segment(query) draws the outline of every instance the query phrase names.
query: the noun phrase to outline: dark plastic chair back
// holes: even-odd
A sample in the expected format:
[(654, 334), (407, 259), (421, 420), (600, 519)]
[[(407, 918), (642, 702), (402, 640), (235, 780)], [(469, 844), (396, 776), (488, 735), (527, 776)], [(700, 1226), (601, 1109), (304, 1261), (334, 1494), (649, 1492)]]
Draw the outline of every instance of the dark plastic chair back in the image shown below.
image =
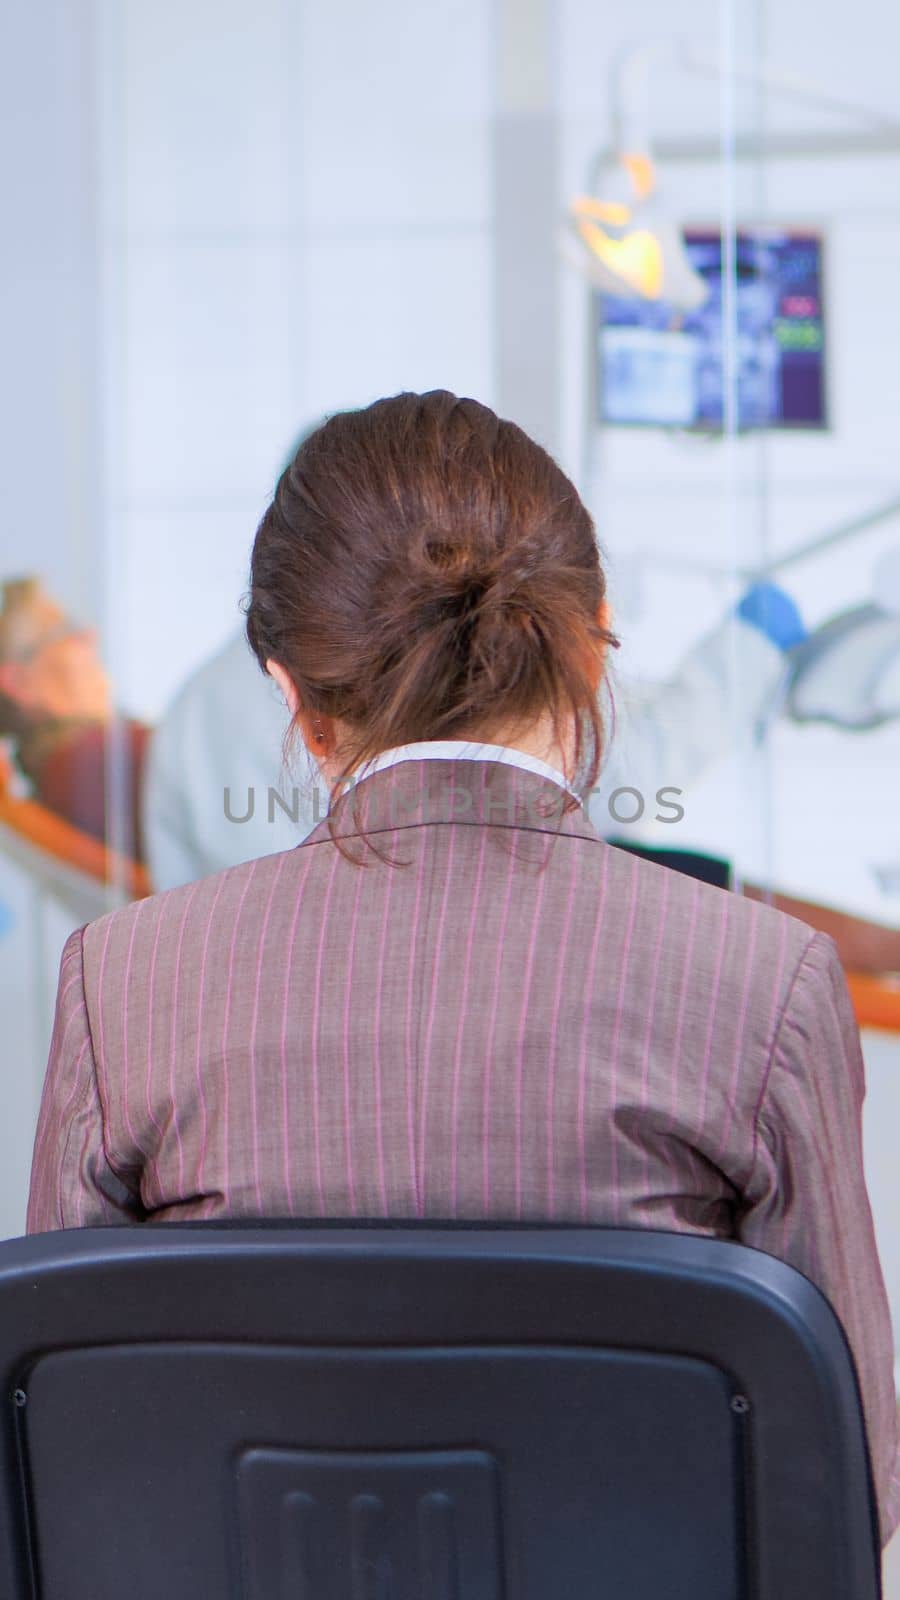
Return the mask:
[(6, 1389), (0, 1517), (0, 1597), (72, 1600), (873, 1600), (880, 1592), (869, 1470), (854, 1371), (840, 1326), (818, 1290), (781, 1262), (738, 1246), (679, 1235), (566, 1228), (290, 1225), (91, 1229), (0, 1245), (0, 1356)]

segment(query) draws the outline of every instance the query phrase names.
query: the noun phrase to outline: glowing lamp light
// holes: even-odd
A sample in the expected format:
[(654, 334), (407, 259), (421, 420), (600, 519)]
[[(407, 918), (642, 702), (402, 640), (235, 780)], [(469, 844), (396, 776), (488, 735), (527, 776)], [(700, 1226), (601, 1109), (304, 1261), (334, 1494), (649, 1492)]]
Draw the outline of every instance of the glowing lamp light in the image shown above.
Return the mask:
[(668, 302), (685, 312), (700, 307), (708, 297), (709, 287), (689, 263), (679, 231), (660, 205), (655, 167), (649, 155), (626, 151), (605, 175), (598, 196), (577, 196), (570, 206), (569, 222), (579, 247), (572, 261), (595, 286), (606, 293)]
[(642, 298), (661, 299), (664, 278), (662, 254), (657, 236), (645, 229), (629, 229), (631, 214), (627, 207), (618, 204), (593, 201), (590, 197), (579, 197), (572, 203), (572, 215), (576, 230), (590, 254), (611, 277), (620, 279)]

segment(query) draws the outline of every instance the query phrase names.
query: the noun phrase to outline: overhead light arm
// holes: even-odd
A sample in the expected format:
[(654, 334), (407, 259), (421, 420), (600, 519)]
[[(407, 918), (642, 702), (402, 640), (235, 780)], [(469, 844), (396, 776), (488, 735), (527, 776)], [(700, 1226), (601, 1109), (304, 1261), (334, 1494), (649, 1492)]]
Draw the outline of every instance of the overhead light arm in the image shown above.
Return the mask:
[[(722, 80), (723, 66), (715, 56), (697, 49), (687, 37), (672, 35), (627, 46), (614, 57), (611, 74), (612, 149), (598, 152), (592, 163), (590, 181), (595, 182), (601, 170), (614, 158), (628, 152), (651, 156), (657, 143), (652, 134), (651, 83), (653, 71), (661, 64), (672, 63), (686, 73)], [(858, 144), (861, 151), (900, 149), (900, 121), (837, 95), (819, 84), (783, 70), (769, 62), (761, 62), (756, 68), (737, 69), (729, 74), (734, 82), (762, 89), (857, 123), (858, 128), (843, 135), (823, 131), (820, 137), (836, 154), (845, 142), (852, 153)], [(719, 142), (678, 139), (659, 144), (668, 159), (707, 159), (719, 153)], [(785, 155), (808, 154), (816, 136), (789, 134), (782, 139), (745, 149), (741, 140), (740, 156), (771, 145), (774, 153), (779, 155), (783, 143)]]
[[(900, 132), (900, 124), (879, 112), (837, 96), (813, 81), (786, 72), (768, 62), (762, 62), (754, 69), (735, 69), (729, 75), (735, 83), (769, 90), (773, 93), (857, 121), (870, 130)], [(699, 75), (722, 79), (722, 67), (715, 57), (699, 52), (685, 39), (680, 39), (677, 46), (677, 60), (683, 70)]]

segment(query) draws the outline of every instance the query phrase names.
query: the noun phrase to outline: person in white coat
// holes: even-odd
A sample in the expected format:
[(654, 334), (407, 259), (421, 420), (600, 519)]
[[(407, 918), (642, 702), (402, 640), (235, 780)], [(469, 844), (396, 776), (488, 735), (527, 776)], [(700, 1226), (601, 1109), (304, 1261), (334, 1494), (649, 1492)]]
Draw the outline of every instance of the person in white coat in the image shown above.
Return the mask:
[[(324, 815), (328, 802), (305, 769), (292, 774), (282, 755), (289, 717), (274, 684), (262, 676), (240, 632), (186, 681), (156, 728), (151, 742), (145, 786), (144, 823), (147, 856), (154, 887), (165, 890), (244, 861), (288, 848), (300, 841)], [(693, 646), (671, 678), (644, 692), (624, 690), (616, 701), (613, 741), (599, 783), (586, 804), (600, 832), (617, 835), (633, 818), (640, 797), (646, 816), (676, 821), (682, 792), (734, 744), (736, 714), (749, 733), (770, 709), (785, 671), (785, 638), (793, 644), (796, 629), (773, 629), (770, 615), (748, 615), (740, 610)], [(737, 708), (734, 685), (742, 687), (742, 704)]]

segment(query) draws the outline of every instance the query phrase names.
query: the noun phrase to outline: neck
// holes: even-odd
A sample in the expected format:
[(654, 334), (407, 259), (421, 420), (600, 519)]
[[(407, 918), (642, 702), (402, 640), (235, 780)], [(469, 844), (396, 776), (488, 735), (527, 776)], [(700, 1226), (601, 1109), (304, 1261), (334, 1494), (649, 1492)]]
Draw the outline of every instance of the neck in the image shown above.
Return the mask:
[[(575, 762), (575, 728), (571, 718), (560, 719), (556, 725), (551, 715), (546, 714), (537, 721), (526, 725), (493, 727), (469, 726), (445, 737), (455, 742), (501, 746), (540, 760), (562, 773), (571, 783)], [(339, 758), (320, 759), (311, 751), (325, 783), (332, 791), (357, 769), (347, 770)]]
[(469, 728), (454, 736), (468, 742), (498, 745), (541, 760), (571, 777), (574, 766), (575, 737), (570, 718), (556, 726), (552, 717), (548, 713), (537, 722), (523, 727), (510, 726), (492, 729)]

